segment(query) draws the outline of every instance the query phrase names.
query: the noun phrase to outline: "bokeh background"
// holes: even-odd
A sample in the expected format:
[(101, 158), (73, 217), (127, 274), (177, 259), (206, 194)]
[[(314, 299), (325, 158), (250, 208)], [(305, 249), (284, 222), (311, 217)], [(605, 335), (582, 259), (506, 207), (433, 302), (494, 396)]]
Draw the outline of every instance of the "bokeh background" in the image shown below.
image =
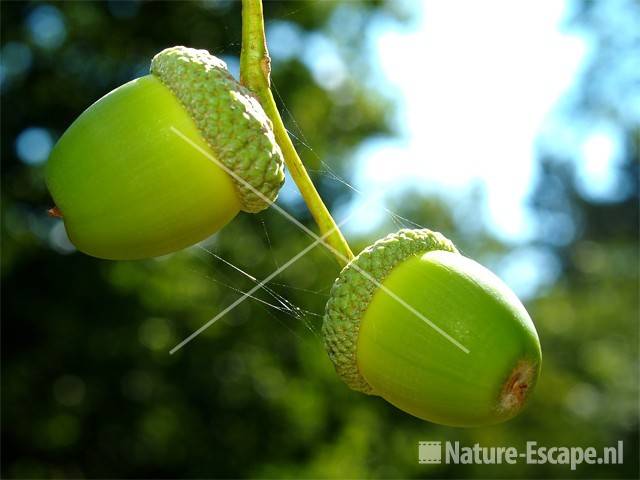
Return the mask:
[[(146, 73), (150, 58), (164, 47), (180, 44), (211, 50), (237, 74), (241, 21), (239, 3), (227, 1), (167, 2), (2, 2), (1, 11), (0, 89), (2, 102), (2, 478), (333, 477), (638, 478), (638, 148), (640, 137), (640, 2), (631, 0), (530, 2), (441, 2), (298, 2), (266, 3), (265, 9), (274, 80), (281, 111), (318, 188), (339, 221), (372, 193), (386, 192), (377, 207), (363, 212), (346, 230), (355, 252), (401, 226), (421, 225), (444, 232), (465, 253), (497, 271), (523, 299), (538, 328), (544, 352), (543, 375), (528, 409), (513, 421), (489, 428), (457, 429), (421, 422), (377, 399), (350, 391), (336, 376), (319, 339), (322, 311), (338, 267), (327, 251), (317, 248), (175, 355), (168, 350), (255, 284), (227, 262), (260, 280), (311, 241), (273, 210), (254, 216), (243, 214), (204, 244), (162, 258), (133, 262), (107, 262), (79, 254), (69, 243), (60, 222), (45, 215), (50, 204), (41, 169), (54, 142), (86, 106), (120, 84)], [(528, 439), (543, 445), (606, 446), (625, 441), (624, 465), (581, 465), (574, 471), (555, 465), (418, 465), (417, 441), (446, 440), (523, 448)], [(281, 206), (312, 227), (313, 224), (290, 180), (279, 198)]]

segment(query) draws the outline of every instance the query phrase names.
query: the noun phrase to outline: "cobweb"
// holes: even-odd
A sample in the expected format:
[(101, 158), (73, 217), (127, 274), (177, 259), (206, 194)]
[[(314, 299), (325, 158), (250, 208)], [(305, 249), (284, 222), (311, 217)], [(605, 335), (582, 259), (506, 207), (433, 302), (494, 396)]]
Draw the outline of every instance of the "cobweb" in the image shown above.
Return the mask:
[[(280, 315), (284, 315), (303, 324), (319, 341), (320, 337), (318, 327), (319, 321), (323, 316), (323, 312), (317, 312), (305, 309), (297, 305), (273, 288), (301, 291), (309, 295), (315, 295), (322, 296), (325, 300), (329, 298), (330, 285), (319, 290), (306, 289), (284, 283), (272, 281), (270, 285), (262, 285), (258, 291), (262, 293), (259, 297), (257, 292), (251, 295), (247, 295), (247, 299), (258, 305), (269, 315), (295, 336), (300, 338), (299, 334), (290, 325), (283, 321)], [(322, 169), (307, 169), (312, 173), (338, 183), (360, 197), (365, 198), (365, 194), (341, 176), (326, 162), (320, 157), (310, 144), (296, 119), (284, 101), (273, 79), (271, 85), (283, 111), (293, 128), (287, 130), (297, 148), (304, 148), (313, 155)], [(238, 275), (247, 279), (255, 285), (259, 284), (261, 280), (216, 253), (210, 248), (198, 244), (197, 248), (233, 270), (234, 274)], [(424, 228), (423, 226), (381, 205), (381, 209), (398, 228)], [(207, 279), (240, 295), (246, 295), (248, 290), (244, 290), (233, 284), (229, 278), (222, 280), (213, 276), (205, 275)], [(267, 225), (263, 218), (257, 217), (261, 223), (267, 245), (275, 269), (280, 267), (275, 256)], [(229, 50), (239, 46), (239, 42), (233, 42), (218, 50), (223, 55)], [(292, 11), (289, 15), (296, 13)], [(216, 274), (222, 276), (221, 272)]]
[[(290, 331), (295, 334), (293, 330), (276, 316), (272, 315), (269, 309), (275, 310), (303, 323), (307, 329), (317, 337), (318, 333), (314, 327), (313, 323), (309, 321), (309, 317), (317, 317), (321, 318), (322, 314), (301, 308), (266, 284), (259, 289), (266, 293), (270, 298), (270, 300), (266, 300), (255, 295), (248, 295), (248, 298), (265, 306), (270, 315), (275, 318)], [(221, 256), (217, 254), (210, 249), (198, 244), (197, 247), (207, 254), (231, 268), (235, 271), (255, 284), (261, 282), (257, 278)], [(246, 291), (210, 276), (207, 278), (224, 287), (245, 296)], [(284, 284), (272, 282), (272, 285), (277, 285), (289, 288), (295, 288), (311, 294), (321, 294), (320, 292), (311, 290), (301, 289)]]
[[(287, 129), (288, 134), (293, 138), (294, 142), (297, 146), (301, 146), (310, 152), (322, 166), (322, 170), (306, 169), (310, 172), (321, 175), (341, 184), (359, 196), (365, 198), (365, 194), (336, 173), (327, 162), (324, 161), (310, 145), (301, 128), (292, 113), (286, 105), (274, 82), (272, 81), (272, 89), (275, 93), (283, 109), (297, 133)], [(396, 225), (401, 228), (405, 227), (422, 228), (426, 228), (415, 222), (396, 213), (385, 206), (382, 206), (383, 210)]]

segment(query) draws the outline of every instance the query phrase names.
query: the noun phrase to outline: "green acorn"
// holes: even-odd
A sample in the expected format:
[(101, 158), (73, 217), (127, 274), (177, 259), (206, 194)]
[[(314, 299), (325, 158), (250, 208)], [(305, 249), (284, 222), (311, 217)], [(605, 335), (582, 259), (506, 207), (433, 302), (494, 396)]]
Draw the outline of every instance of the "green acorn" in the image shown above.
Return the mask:
[(526, 402), (536, 382), (541, 364), (541, 349), (534, 325), (520, 301), (500, 279), (479, 264), (461, 255), (450, 241), (440, 234), (425, 230), (401, 230), (378, 241), (363, 251), (343, 269), (333, 286), (323, 322), (324, 344), (339, 375), (353, 389), (381, 397), (397, 407), (421, 419), (453, 426), (478, 426), (501, 422), (515, 416)]
[(196, 243), (222, 228), (240, 211), (257, 212), (267, 208), (276, 198), (284, 179), (283, 157), (275, 140), (270, 121), (257, 100), (230, 75), (224, 62), (205, 51), (174, 46), (161, 52), (152, 59), (151, 74), (122, 85), (93, 104), (73, 123), (56, 144), (46, 167), (46, 183), (56, 204), (55, 213), (62, 217), (69, 237), (78, 249), (93, 256), (110, 259), (134, 259), (163, 255)]

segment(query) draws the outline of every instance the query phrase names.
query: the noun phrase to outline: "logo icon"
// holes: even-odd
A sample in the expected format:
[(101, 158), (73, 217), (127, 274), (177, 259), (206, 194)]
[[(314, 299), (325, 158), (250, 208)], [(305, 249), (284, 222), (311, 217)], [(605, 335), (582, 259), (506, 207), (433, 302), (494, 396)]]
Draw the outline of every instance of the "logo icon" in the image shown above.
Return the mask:
[(441, 441), (430, 442), (424, 441), (420, 441), (418, 446), (419, 454), (419, 464), (440, 464), (442, 452), (441, 451)]

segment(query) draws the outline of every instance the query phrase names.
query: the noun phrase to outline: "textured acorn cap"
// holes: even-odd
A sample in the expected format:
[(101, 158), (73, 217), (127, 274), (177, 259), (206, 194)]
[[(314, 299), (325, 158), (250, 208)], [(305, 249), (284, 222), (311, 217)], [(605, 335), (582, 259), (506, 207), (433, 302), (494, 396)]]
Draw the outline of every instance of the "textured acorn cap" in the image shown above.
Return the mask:
[[(217, 160), (245, 181), (233, 179), (241, 200), (242, 210), (253, 213), (263, 210), (277, 198), (278, 192), (285, 179), (282, 153), (275, 139), (270, 120), (255, 97), (232, 77), (223, 61), (206, 51), (177, 46), (162, 51), (153, 58), (150, 69), (177, 97), (193, 118), (200, 132), (213, 151)], [(262, 196), (255, 193), (256, 189)]]
[(332, 288), (330, 298), (327, 304), (322, 328), (325, 346), (337, 372), (347, 385), (353, 389), (369, 394), (373, 394), (373, 389), (359, 372), (356, 359), (356, 351), (361, 319), (367, 309), (378, 286), (363, 274), (363, 270), (381, 285), (394, 267), (410, 257), (421, 255), (432, 250), (441, 250), (458, 253), (453, 243), (439, 233), (424, 229), (402, 229), (379, 240), (364, 250), (357, 256), (341, 271)]

